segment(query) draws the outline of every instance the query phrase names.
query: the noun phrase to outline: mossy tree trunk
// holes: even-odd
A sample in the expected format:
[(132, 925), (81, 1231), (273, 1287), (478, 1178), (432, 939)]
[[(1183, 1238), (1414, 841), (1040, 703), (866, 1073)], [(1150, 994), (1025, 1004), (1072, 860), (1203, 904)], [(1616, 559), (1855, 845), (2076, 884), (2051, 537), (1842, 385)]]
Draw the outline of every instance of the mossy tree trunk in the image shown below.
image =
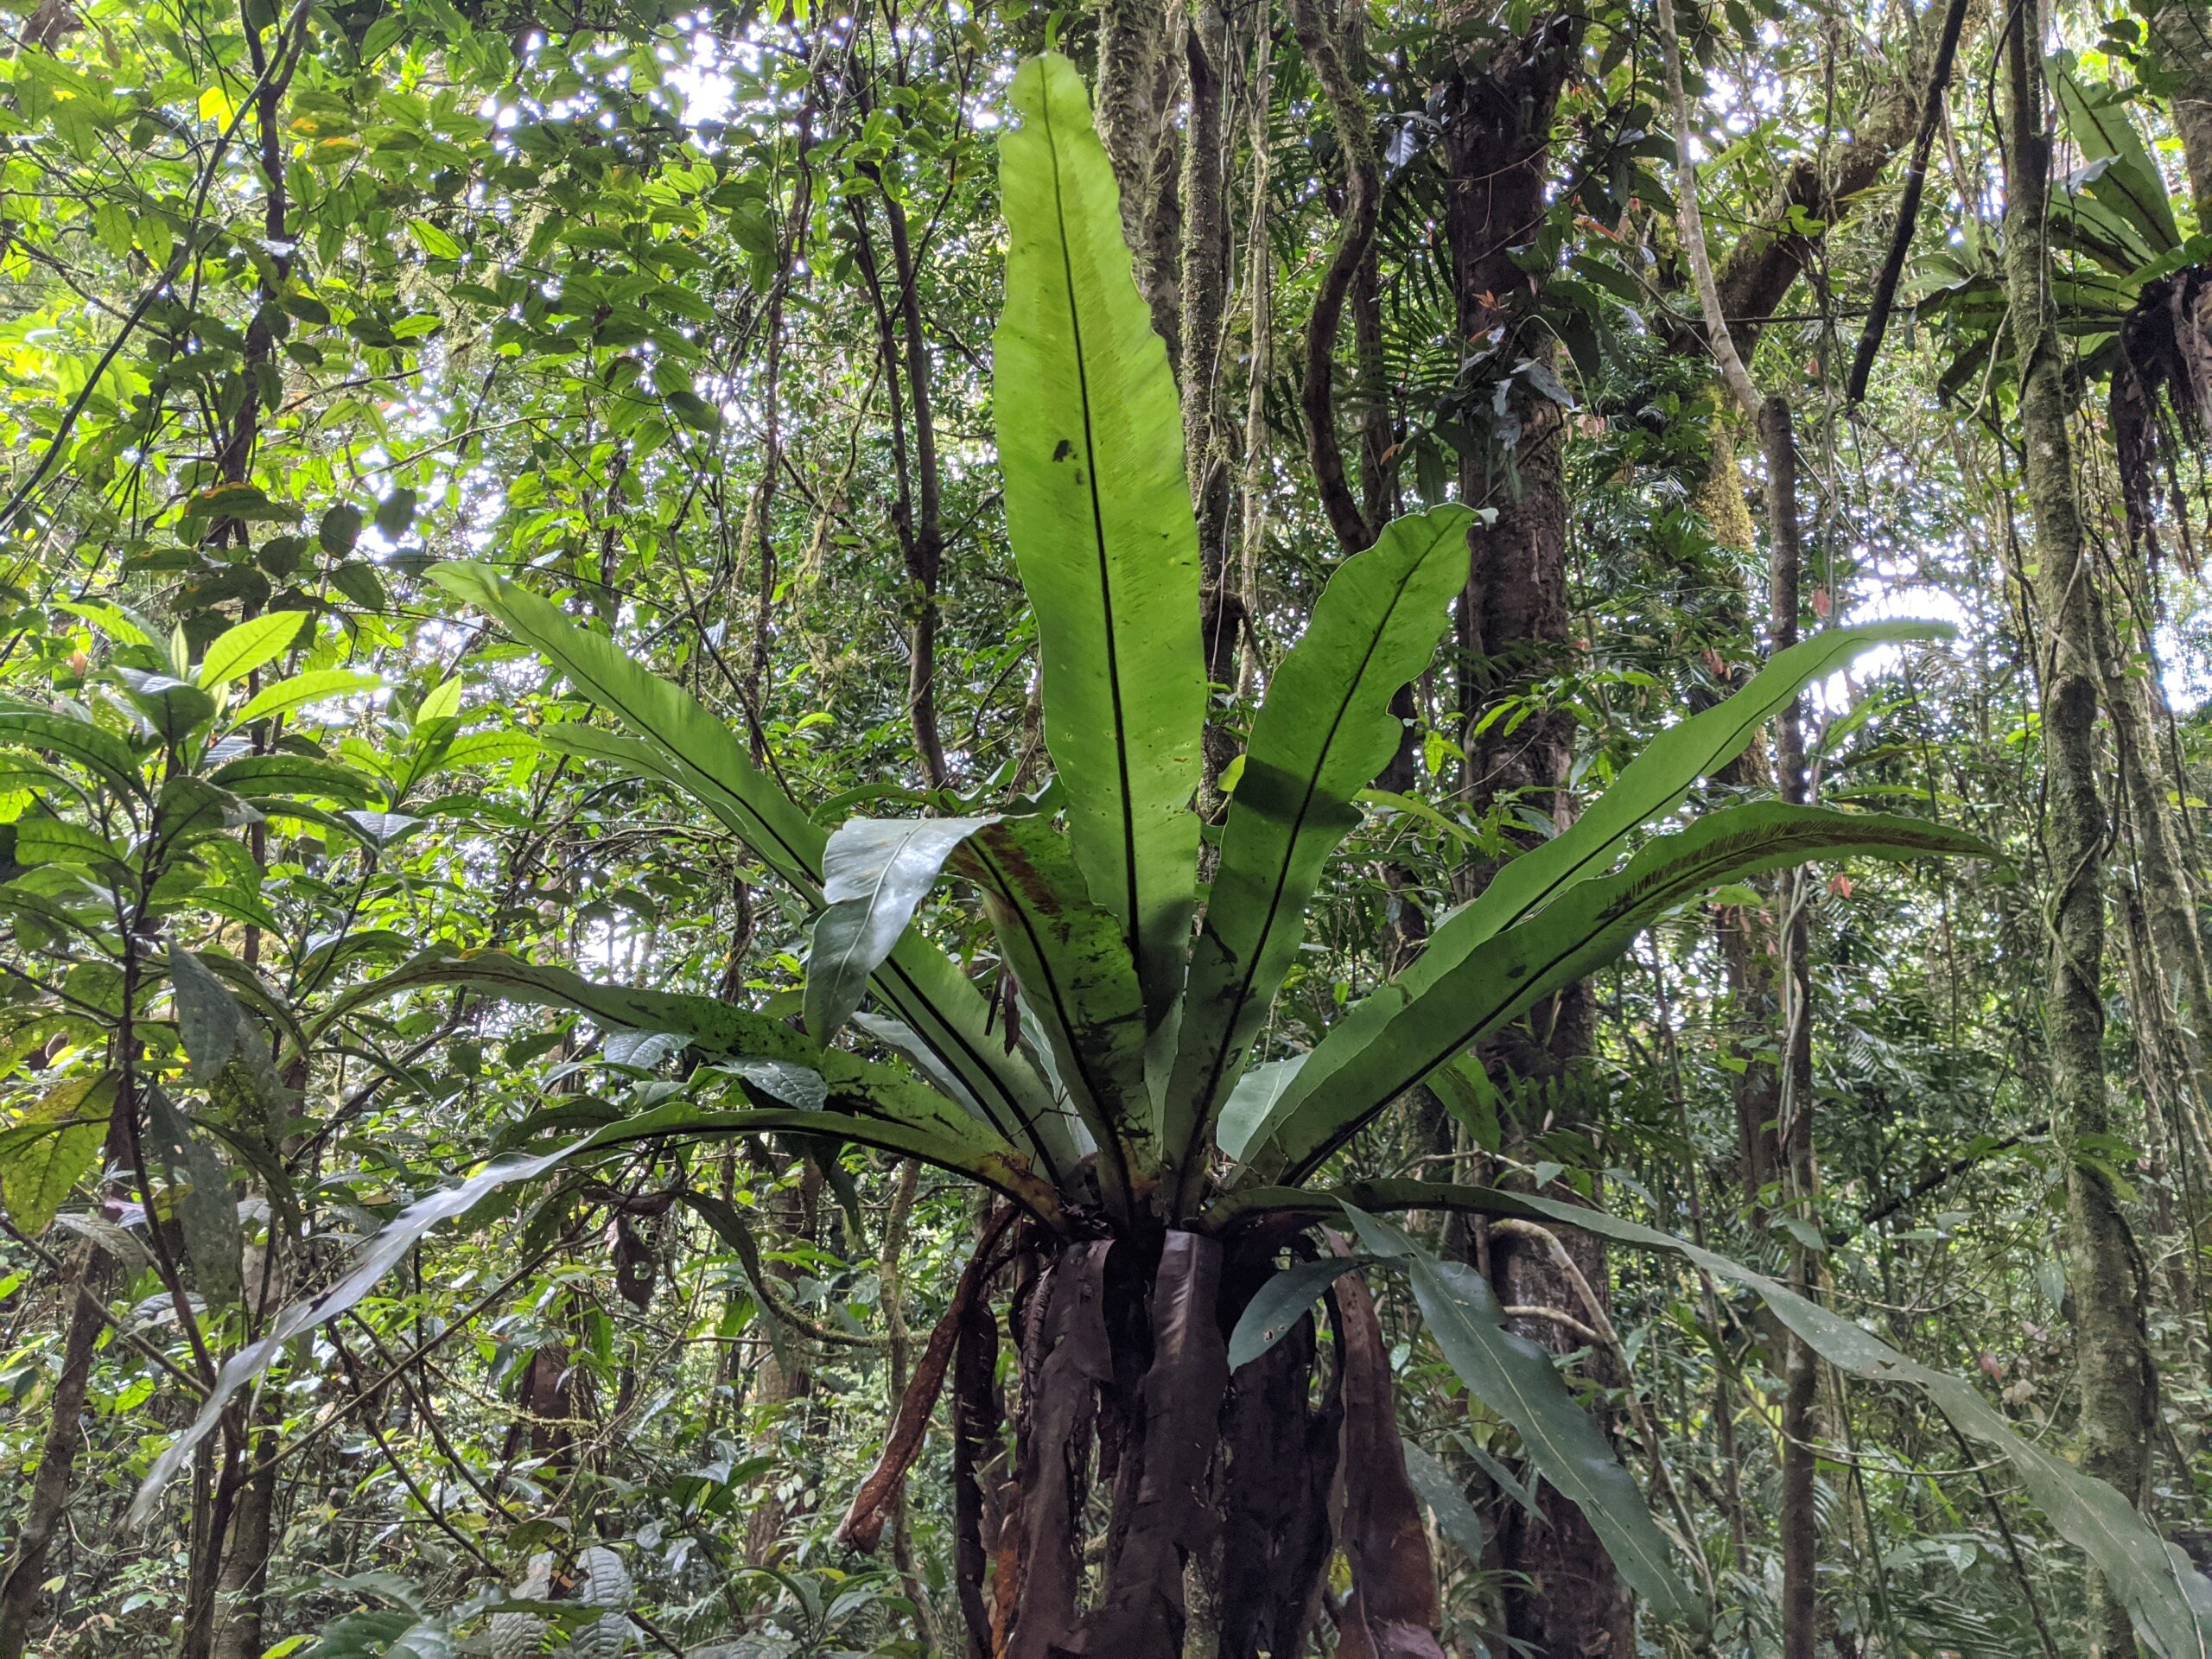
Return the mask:
[[(2039, 7), (2025, 4), (2009, 14), (2004, 43), (2006, 200), (2003, 237), (2027, 493), (2034, 523), (2032, 588), (2041, 636), (2037, 643), (2046, 802), (2042, 840), (2050, 883), (2050, 965), (2045, 1011), (2054, 1123), (2067, 1153), (2067, 1229), (2081, 1400), (2082, 1467), (2133, 1497), (2145, 1484), (2152, 1376), (2136, 1255), (2104, 1157), (2088, 1155), (2113, 1127), (2101, 1055), (2104, 1023), (2101, 989), (2105, 932), (2102, 872), (2107, 817), (2099, 791), (2099, 664), (2093, 569), (2084, 548), (2064, 375), (2064, 343), (2057, 332), (2046, 225), (2050, 157)], [(2135, 1651), (2128, 1621), (2118, 1602), (2100, 1585), (2094, 1611), (2094, 1650), (2114, 1656)]]

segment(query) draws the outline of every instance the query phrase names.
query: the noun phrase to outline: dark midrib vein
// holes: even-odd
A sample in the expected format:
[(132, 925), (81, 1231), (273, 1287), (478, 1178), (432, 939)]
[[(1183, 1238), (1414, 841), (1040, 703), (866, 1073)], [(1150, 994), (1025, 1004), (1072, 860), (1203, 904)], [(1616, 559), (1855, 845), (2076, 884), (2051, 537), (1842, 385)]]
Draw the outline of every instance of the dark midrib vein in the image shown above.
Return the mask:
[[(1014, 1121), (1027, 1126), (1027, 1119), (998, 1068), (976, 1047), (895, 960), (895, 953), (875, 970), (895, 980), (905, 995), (905, 1012), (912, 1024), (934, 1023), (941, 1034), (941, 1041), (932, 1044), (960, 1075), (969, 1067), (1014, 1114)], [(809, 899), (820, 904), (823, 877), (819, 860), (792, 846), (735, 791), (672, 748), (669, 751), (682, 769), (701, 779), (716, 796), (728, 800), (741, 814), (759, 827), (757, 834), (780, 851), (805, 879)], [(599, 697), (636, 728), (652, 737), (652, 722), (612, 685), (594, 673)], [(986, 1104), (992, 1128), (1011, 1146), (1019, 1142)], [(1041, 1142), (1033, 1141), (1032, 1148), (1058, 1179), (1058, 1168)], [(947, 1054), (942, 1039), (950, 1039), (954, 1052)], [(927, 1021), (917, 1020), (916, 1011), (926, 1011)], [(978, 1091), (978, 1104), (983, 1104), (982, 1091)]]
[[(1411, 583), (1437, 544), (1432, 540), (1429, 550), (1414, 561), (1401, 580), (1329, 726), (1291, 825), (1284, 856), (1278, 861), (1274, 883), (1258, 934), (1258, 941), (1247, 961), (1230, 1005), (1228, 1020), (1209, 1069), (1205, 1088), (1196, 1096), (1201, 1122), (1225, 1070), (1233, 1047), (1233, 1028), (1249, 997), (1261, 962), (1275, 928), (1297, 844), (1319, 790), (1319, 779), (1339, 731), (1365, 681), (1367, 671)], [(1181, 1149), (1185, 1162), (1194, 1151), (1199, 1130), (1194, 1126), (1191, 1145)]]
[[(1522, 985), (1542, 977), (1625, 920), (1636, 922), (1635, 931), (1640, 932), (1650, 921), (1636, 919), (1648, 910), (1654, 916), (1686, 895), (1720, 878), (1712, 868), (1712, 855), (1720, 852), (1726, 843), (1718, 841), (1713, 847), (1701, 850), (1708, 856), (1656, 887), (1639, 893), (1638, 883), (1631, 883), (1601, 903), (1599, 924), (1544, 959), (1520, 979)], [(1484, 1035), (1500, 1007), (1510, 1006), (1520, 995), (1518, 988), (1502, 1003), (1493, 1002), (1484, 1019), (1441, 1047), (1425, 1063), (1402, 1069), (1402, 1077), (1380, 1100), (1330, 1134), (1324, 1142), (1300, 1160), (1288, 1179), (1293, 1184), (1300, 1181), (1397, 1096), (1460, 1048)], [(1411, 998), (1391, 1015), (1370, 1039), (1370, 1047), (1421, 999)], [(1768, 849), (1771, 855), (1786, 861), (1792, 853), (1818, 851), (1818, 845), (1798, 849), (1786, 844)], [(1626, 896), (1634, 899), (1626, 912), (1606, 915), (1605, 906), (1620, 902)], [(1276, 1131), (1287, 1127), (1297, 1108), (1313, 1097), (1310, 1090), (1296, 1102)], [(1508, 930), (1503, 930), (1493, 939), (1504, 938)]]
[(1124, 922), (1142, 980), (1143, 950), (1140, 935), (1139, 880), (1135, 819), (1128, 750), (1128, 723), (1124, 712), (1109, 552), (1104, 528), (1087, 367), (1071, 260), (1068, 254), (1068, 232), (1061, 180), (1060, 148), (1055, 134), (1048, 75), (1043, 78), (1039, 104), (1051, 168), (1058, 243), (1072, 341), (1084, 445), (1083, 459), (1092, 520), (1109, 682), (1115, 729), (1115, 753), (1122, 823), (1126, 905)]
[(1046, 982), (1055, 1017), (1068, 1037), (1070, 1052), (1085, 1093), (1099, 1113), (1099, 1122), (1090, 1126), (1103, 1153), (1110, 1153), (1125, 1191), (1133, 1185), (1128, 1151), (1109, 1106), (1109, 1097), (1093, 1073), (1091, 1058), (1078, 1037), (1078, 1023), (1074, 1018), (1046, 947), (1027, 906), (1020, 901), (1015, 886), (995, 855), (980, 842), (976, 847), (982, 864), (996, 884), (1001, 899), (1019, 923)]

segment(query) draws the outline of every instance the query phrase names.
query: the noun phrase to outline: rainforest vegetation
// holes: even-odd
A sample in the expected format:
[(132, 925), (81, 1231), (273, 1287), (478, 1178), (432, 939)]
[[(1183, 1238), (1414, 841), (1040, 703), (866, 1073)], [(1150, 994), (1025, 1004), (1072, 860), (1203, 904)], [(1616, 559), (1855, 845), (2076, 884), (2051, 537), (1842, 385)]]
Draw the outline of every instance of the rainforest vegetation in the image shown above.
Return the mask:
[(723, 1659), (1444, 1659), (2202, 1657), (2212, 1624), (2212, 8), (2180, 0), (149, 0), (0, 1), (0, 1659), (719, 1656)]

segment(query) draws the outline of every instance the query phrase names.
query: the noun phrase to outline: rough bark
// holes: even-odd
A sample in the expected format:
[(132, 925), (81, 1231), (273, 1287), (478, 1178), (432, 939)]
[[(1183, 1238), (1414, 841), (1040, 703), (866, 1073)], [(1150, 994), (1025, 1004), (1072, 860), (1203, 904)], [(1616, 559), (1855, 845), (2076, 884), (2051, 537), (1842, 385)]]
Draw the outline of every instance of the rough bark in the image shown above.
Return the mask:
[[(1210, 682), (1217, 688), (1235, 685), (1246, 615), (1245, 595), (1230, 563), (1231, 492), (1231, 428), (1227, 411), (1224, 336), (1227, 308), (1230, 243), (1227, 198), (1228, 146), (1224, 129), (1225, 79), (1230, 60), (1227, 12), (1214, 0), (1193, 0), (1183, 32), (1190, 99), (1181, 188), (1184, 207), (1180, 261), (1181, 401), (1185, 458), (1200, 550), (1202, 633)], [(1210, 717), (1203, 736), (1200, 810), (1217, 822), (1227, 809), (1217, 781), (1240, 750), (1234, 734)]]
[(1098, 68), (1094, 121), (1119, 183), (1121, 217), (1132, 255), (1135, 278), (1153, 314), (1154, 327), (1166, 345), (1172, 364), (1179, 366), (1181, 335), (1178, 262), (1179, 239), (1179, 137), (1174, 123), (1184, 37), (1179, 0), (1102, 0), (1098, 10)]
[(937, 714), (936, 670), (943, 550), (942, 474), (936, 439), (930, 357), (922, 328), (918, 274), (906, 214), (895, 195), (878, 181), (892, 260), (887, 285), (874, 250), (865, 202), (856, 196), (850, 202), (855, 258), (871, 296), (877, 327), (879, 358), (890, 406), (890, 434), (896, 490), (890, 513), (908, 579), (909, 645), (908, 719), (926, 786), (943, 789), (949, 781)]
[[(1777, 1129), (1785, 1211), (1804, 1224), (1817, 1226), (1810, 996), (1808, 876), (1802, 868), (1784, 872), (1777, 886), (1779, 907), (1780, 1065)], [(1782, 1419), (1780, 1529), (1783, 1551), (1783, 1651), (1786, 1659), (1811, 1659), (1819, 1637), (1816, 1593), (1818, 1529), (1816, 1505), (1818, 1362), (1808, 1344), (1784, 1334), (1782, 1340), (1785, 1388)], [(1794, 429), (1789, 402), (1779, 395), (1764, 400), (1758, 415), (1768, 480), (1770, 649), (1778, 652), (1796, 645), (1800, 632), (1802, 552)], [(1776, 721), (1776, 766), (1780, 796), (1790, 804), (1806, 804), (1809, 797), (1803, 737), (1802, 699), (1793, 699)], [(1816, 1262), (1802, 1244), (1791, 1252), (1790, 1281), (1802, 1295), (1813, 1290)]]
[(1227, 209), (1224, 85), (1228, 48), (1227, 14), (1212, 0), (1195, 0), (1184, 35), (1190, 94), (1181, 190), (1184, 208), (1180, 257), (1182, 412), (1186, 464), (1199, 533), (1203, 589), (1208, 596), (1207, 655), (1213, 681), (1226, 683), (1236, 643), (1234, 616), (1223, 603), (1230, 510), (1229, 452), (1225, 428), (1222, 346), (1226, 309), (1230, 239)]
[[(758, 1370), (753, 1397), (756, 1414), (772, 1425), (811, 1392), (811, 1374), (798, 1339), (773, 1320), (769, 1322), (772, 1338)], [(821, 1178), (813, 1160), (804, 1160), (798, 1182), (778, 1193), (767, 1207), (775, 1235), (784, 1237), (811, 1237), (816, 1224)], [(775, 1564), (785, 1554), (785, 1529), (790, 1516), (787, 1506), (771, 1486), (763, 1486), (747, 1523), (744, 1549), (747, 1562), (758, 1566)], [(771, 1270), (786, 1280), (797, 1278), (797, 1268), (779, 1265)]]
[[(1309, 1316), (1265, 1355), (1235, 1374), (1223, 1433), (1226, 1456), (1220, 1659), (1258, 1659), (1261, 1654), (1301, 1654), (1314, 1611), (1314, 1588), (1319, 1582), (1332, 1545), (1327, 1497), (1337, 1468), (1342, 1407), (1338, 1370), (1320, 1402), (1313, 1400), (1311, 1383), (1318, 1352), (1313, 1320)], [(1247, 1291), (1274, 1270), (1263, 1262)]]
[(2160, 769), (2145, 685), (2120, 662), (2108, 662), (2105, 677), (2106, 705), (2113, 721), (2117, 768), (2145, 928), (2153, 1013), (2171, 1031), (2175, 1051), (2170, 1082), (2179, 1132), (2193, 1160), (2212, 1155), (2212, 1051), (2208, 1051), (2204, 1034), (2212, 1029), (2212, 984), (2192, 887), (2169, 791), (2179, 794)]
[(2165, 0), (2149, 12), (2149, 30), (2157, 48), (2158, 65), (2182, 144), (2190, 186), (2202, 220), (2212, 208), (2212, 15), (2199, 0)]
[[(1469, 579), (1456, 616), (1458, 696), (1467, 736), (1465, 785), (1471, 810), (1481, 813), (1504, 801), (1563, 819), (1574, 735), (1570, 718), (1544, 709), (1478, 731), (1494, 703), (1546, 677), (1573, 650), (1567, 606), (1561, 410), (1517, 377), (1510, 397), (1522, 428), (1510, 475), (1484, 454), (1462, 456), (1461, 497), (1497, 508), (1496, 522), (1471, 533)], [(1512, 257), (1545, 217), (1558, 99), (1581, 38), (1579, 14), (1545, 16), (1476, 73), (1462, 73), (1446, 90), (1443, 152), (1447, 177), (1446, 226), (1459, 336), (1509, 363), (1545, 349), (1535, 335), (1519, 338), (1536, 295), (1536, 279)], [(1516, 1509), (1502, 1519), (1507, 1633), (1546, 1655), (1633, 1654), (1633, 1605), (1600, 1543), (1574, 1506), (1547, 1490), (1541, 1525), (1528, 1525)], [(1484, 1051), (1484, 1064), (1516, 1079), (1559, 1078), (1589, 1044), (1588, 997), (1577, 985)], [(1506, 1249), (1491, 1265), (1502, 1300), (1572, 1310), (1580, 1303), (1548, 1261)], [(1554, 1319), (1520, 1320), (1522, 1334), (1554, 1349), (1573, 1341)], [(1607, 1281), (1602, 1245), (1591, 1239), (1582, 1269), (1594, 1286)], [(1465, 896), (1478, 890), (1492, 869), (1471, 866), (1455, 878)]]
[(61, 1357), (50, 1401), (50, 1419), (16, 1533), (14, 1552), (0, 1586), (0, 1659), (21, 1659), (27, 1648), (53, 1540), (62, 1524), (74, 1478), (77, 1452), (84, 1438), (80, 1423), (99, 1338), (105, 1324), (98, 1306), (110, 1274), (105, 1257), (88, 1243), (76, 1253), (62, 1288), (70, 1311)]
[(1272, 100), (1272, 34), (1263, 16), (1255, 28), (1251, 75), (1249, 140), (1253, 153), (1249, 192), (1251, 216), (1245, 239), (1247, 280), (1249, 290), (1248, 327), (1249, 350), (1243, 441), (1241, 519), (1237, 537), (1237, 590), (1246, 625), (1236, 683), (1240, 695), (1249, 694), (1256, 682), (1259, 664), (1251, 639), (1259, 607), (1258, 571), (1267, 525), (1267, 453), (1266, 388), (1273, 366), (1272, 312), (1274, 262), (1268, 219), (1270, 175), (1267, 124)]
[[(2050, 884), (2050, 961), (2045, 1012), (2055, 1128), (2068, 1150), (2113, 1128), (2102, 1064), (2103, 855), (2107, 817), (2099, 788), (2098, 666), (2090, 563), (2084, 549), (2064, 376), (2066, 348), (2056, 327), (2045, 224), (2050, 164), (2041, 39), (2034, 7), (2016, 7), (2009, 16), (2004, 42), (2005, 264), (2018, 372), (2025, 483), (2033, 520), (2046, 805), (2042, 833)], [(2081, 1399), (2082, 1468), (2139, 1503), (2146, 1476), (2152, 1380), (2136, 1256), (2111, 1179), (2086, 1157), (2069, 1156), (2067, 1175), (2069, 1253)], [(2100, 1653), (2132, 1654), (2134, 1641), (2120, 1603), (2100, 1585), (2093, 1638)]]

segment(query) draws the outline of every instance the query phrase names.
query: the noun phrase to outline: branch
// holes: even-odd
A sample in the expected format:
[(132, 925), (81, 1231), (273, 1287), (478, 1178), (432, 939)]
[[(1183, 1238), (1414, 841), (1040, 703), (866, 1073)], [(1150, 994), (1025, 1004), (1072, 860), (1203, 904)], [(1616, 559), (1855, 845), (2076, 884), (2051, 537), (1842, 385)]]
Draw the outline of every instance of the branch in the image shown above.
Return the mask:
[(2024, 1143), (2028, 1139), (2048, 1133), (2050, 1126), (2047, 1119), (1999, 1141), (1974, 1155), (1961, 1157), (1922, 1174), (1905, 1188), (1873, 1205), (1861, 1215), (1861, 1229), (1874, 1226), (1999, 1154)]
[(1928, 157), (1941, 117), (1968, 0), (1949, 0), (1934, 67), (1931, 85), (1923, 106), (1888, 252), (1876, 282), (1870, 311), (1857, 346), (1848, 383), (1847, 399), (1853, 404), (1863, 400), (1870, 372), (1880, 348), (1904, 262), (1913, 239), (1925, 182)]
[(1348, 554), (1364, 550), (1374, 537), (1350, 490), (1335, 424), (1332, 382), (1335, 340), (1349, 293), (1376, 234), (1382, 175), (1370, 134), (1368, 110), (1317, 0), (1289, 0), (1294, 29), (1327, 100), (1346, 171), (1345, 199), (1334, 251), (1309, 315), (1300, 402), (1306, 420), (1309, 460), (1332, 529)]
[(1688, 103), (1685, 91), (1681, 43), (1677, 32), (1672, 0), (1657, 0), (1657, 14), (1667, 86), (1672, 105), (1676, 157), (1675, 175), (1678, 227), (1688, 257), (1710, 350), (1732, 394), (1746, 414), (1757, 417), (1763, 400), (1733, 343), (1710, 260), (1697, 201), (1695, 167), (1692, 156)]

